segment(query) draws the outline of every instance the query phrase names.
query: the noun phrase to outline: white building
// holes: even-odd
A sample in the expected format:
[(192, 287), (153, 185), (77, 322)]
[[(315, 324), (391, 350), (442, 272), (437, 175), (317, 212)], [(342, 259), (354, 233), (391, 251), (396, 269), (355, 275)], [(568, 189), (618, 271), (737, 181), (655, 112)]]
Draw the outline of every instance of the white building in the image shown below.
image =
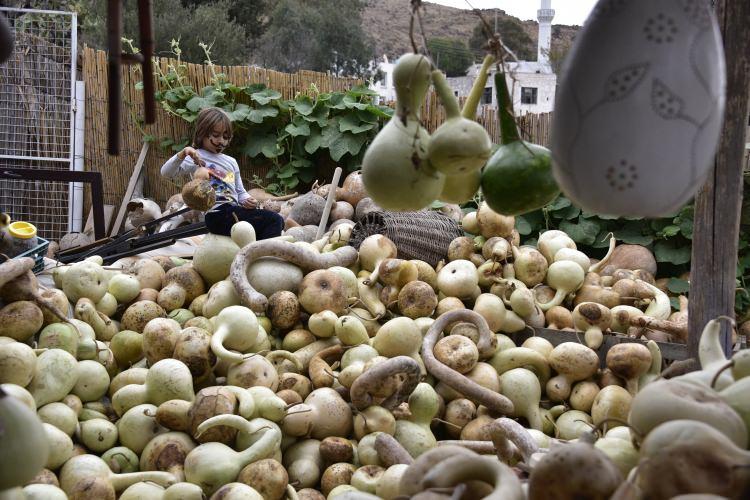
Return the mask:
[[(529, 113), (544, 113), (552, 111), (554, 101), (557, 78), (550, 65), (548, 56), (551, 44), (551, 27), (554, 11), (551, 7), (551, 0), (541, 0), (541, 7), (537, 12), (539, 27), (537, 61), (520, 61), (507, 63), (505, 68), (507, 85), (512, 94), (515, 112), (519, 115)], [(384, 55), (384, 62), (379, 63), (379, 68), (385, 76), (384, 81), (376, 82), (372, 87), (386, 103), (396, 99), (392, 81), (393, 64)], [(470, 91), (481, 65), (477, 63), (468, 68), (466, 76), (447, 78), (457, 97), (466, 97)], [(481, 103), (497, 106), (494, 85), (494, 69), (493, 69), (484, 92)]]

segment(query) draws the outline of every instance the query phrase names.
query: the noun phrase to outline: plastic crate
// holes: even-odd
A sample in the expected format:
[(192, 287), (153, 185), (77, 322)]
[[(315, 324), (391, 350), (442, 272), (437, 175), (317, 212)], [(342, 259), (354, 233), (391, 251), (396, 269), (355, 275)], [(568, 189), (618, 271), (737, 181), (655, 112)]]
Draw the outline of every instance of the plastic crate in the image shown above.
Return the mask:
[(38, 245), (31, 249), (14, 257), (15, 258), (29, 257), (34, 259), (35, 264), (32, 270), (35, 274), (37, 274), (44, 270), (44, 258), (49, 246), (49, 241), (37, 236)]

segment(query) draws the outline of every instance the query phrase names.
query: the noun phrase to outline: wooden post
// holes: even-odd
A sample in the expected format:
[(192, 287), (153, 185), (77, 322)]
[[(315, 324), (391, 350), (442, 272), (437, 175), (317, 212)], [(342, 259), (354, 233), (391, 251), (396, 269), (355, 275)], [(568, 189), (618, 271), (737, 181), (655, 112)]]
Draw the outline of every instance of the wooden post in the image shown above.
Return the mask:
[[(697, 359), (699, 338), (704, 326), (709, 320), (721, 315), (734, 316), (735, 283), (740, 219), (743, 189), (743, 161), (748, 113), (748, 89), (750, 85), (750, 31), (747, 26), (747, 21), (750, 17), (750, 2), (746, 0), (716, 0), (717, 13), (725, 51), (727, 79), (725, 116), (713, 172), (696, 197), (692, 246), (691, 283), (690, 289), (688, 355)], [(722, 342), (726, 353), (731, 352), (731, 334), (725, 325), (722, 332)]]

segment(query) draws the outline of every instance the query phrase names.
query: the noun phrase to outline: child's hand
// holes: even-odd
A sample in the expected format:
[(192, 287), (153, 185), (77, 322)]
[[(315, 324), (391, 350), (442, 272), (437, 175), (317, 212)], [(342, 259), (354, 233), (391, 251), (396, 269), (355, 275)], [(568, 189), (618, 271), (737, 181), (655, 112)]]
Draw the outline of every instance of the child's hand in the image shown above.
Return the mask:
[(208, 180), (210, 179), (211, 173), (209, 170), (203, 167), (198, 167), (193, 174), (193, 179)]
[(258, 201), (252, 196), (248, 198), (241, 202), (241, 204), (244, 208), (253, 209), (257, 208), (258, 206)]
[(192, 147), (188, 146), (178, 153), (178, 157), (183, 160), (188, 156), (192, 158), (196, 165), (203, 166), (204, 163), (199, 154), (197, 150)]

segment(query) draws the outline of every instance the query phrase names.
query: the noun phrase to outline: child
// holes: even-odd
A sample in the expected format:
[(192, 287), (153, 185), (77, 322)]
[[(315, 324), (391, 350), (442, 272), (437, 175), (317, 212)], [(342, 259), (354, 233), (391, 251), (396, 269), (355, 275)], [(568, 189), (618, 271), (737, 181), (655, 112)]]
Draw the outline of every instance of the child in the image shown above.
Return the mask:
[(210, 233), (229, 236), (233, 224), (239, 220), (251, 223), (255, 229), (257, 240), (279, 236), (284, 226), (284, 219), (278, 214), (271, 211), (257, 208), (258, 202), (245, 189), (242, 182), (238, 165), (235, 159), (222, 153), (232, 139), (231, 121), (224, 111), (215, 107), (202, 109), (197, 117), (192, 145), (186, 147), (167, 161), (161, 168), (161, 176), (172, 178), (182, 173), (187, 173), (198, 179), (208, 179), (216, 192), (217, 203), (205, 216), (205, 223)]

